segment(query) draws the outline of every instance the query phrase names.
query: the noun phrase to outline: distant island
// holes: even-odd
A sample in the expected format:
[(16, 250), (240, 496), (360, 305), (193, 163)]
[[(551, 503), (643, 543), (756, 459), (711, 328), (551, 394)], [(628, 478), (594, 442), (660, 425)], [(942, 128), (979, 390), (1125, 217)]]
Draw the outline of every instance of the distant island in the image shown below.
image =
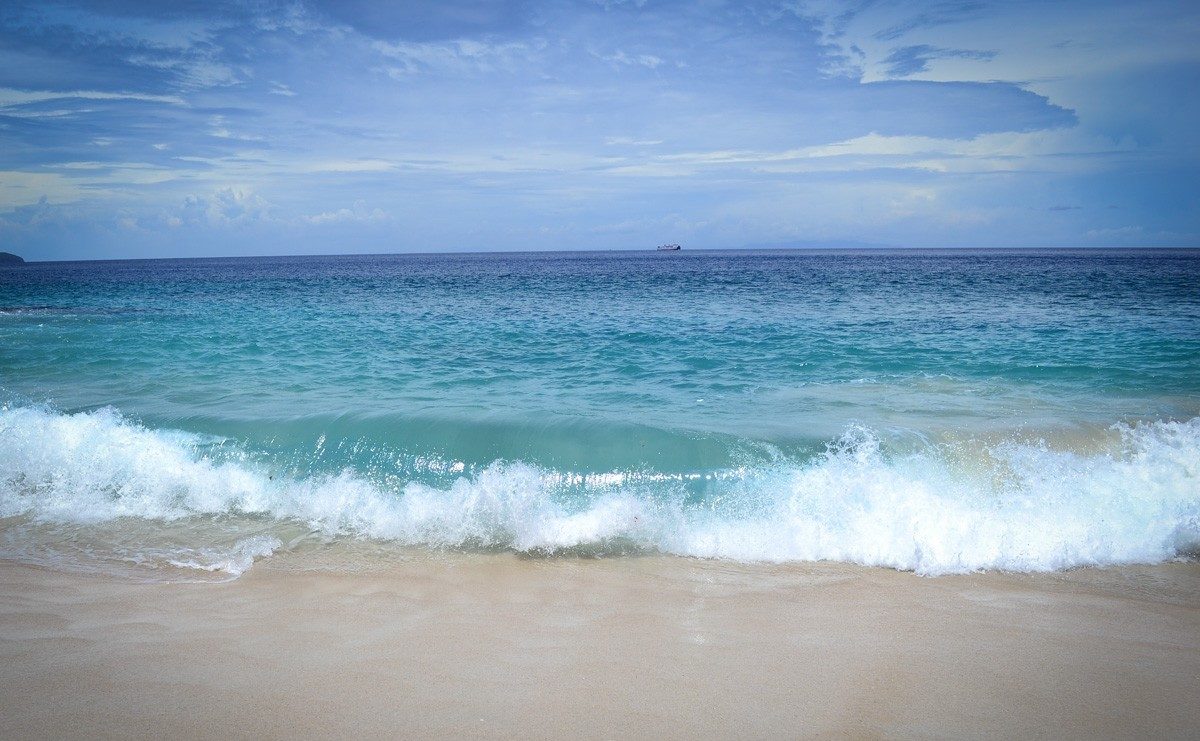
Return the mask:
[(0, 252), (0, 265), (24, 264), (25, 262), (23, 258), (14, 254), (6, 252)]

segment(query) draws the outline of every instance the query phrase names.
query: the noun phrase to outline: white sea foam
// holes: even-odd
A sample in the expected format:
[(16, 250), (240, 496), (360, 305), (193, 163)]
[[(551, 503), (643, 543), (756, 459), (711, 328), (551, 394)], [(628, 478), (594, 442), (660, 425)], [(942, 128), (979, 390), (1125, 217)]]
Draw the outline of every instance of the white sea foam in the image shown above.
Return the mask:
[[(722, 490), (704, 504), (688, 503), (681, 486), (688, 477), (637, 477), (622, 473), (587, 477), (541, 470), (521, 463), (497, 463), (444, 489), (413, 483), (391, 490), (347, 470), (337, 475), (299, 479), (276, 476), (245, 462), (218, 462), (206, 457), (200, 437), (142, 428), (110, 410), (67, 415), (31, 407), (0, 410), (0, 516), (36, 523), (79, 523), (100, 528), (126, 518), (169, 521), (199, 516), (261, 516), (302, 523), (332, 536), (362, 536), (409, 544), (498, 548), (537, 553), (576, 549), (606, 552), (636, 548), (685, 555), (753, 561), (837, 560), (938, 574), (987, 569), (1042, 571), (1089, 565), (1160, 562), (1200, 550), (1200, 420), (1149, 423), (1118, 429), (1114, 444), (1097, 452), (1069, 452), (1038, 444), (1007, 442), (966, 451), (932, 447), (904, 456), (887, 456), (869, 430), (852, 430), (815, 460), (717, 474)], [(279, 547), (279, 541), (260, 537), (225, 551), (209, 551), (202, 542), (174, 557), (173, 565), (238, 574)]]
[(249, 569), (258, 558), (270, 556), (283, 545), (279, 539), (267, 536), (254, 536), (240, 540), (229, 550), (209, 548), (189, 549), (166, 559), (169, 564), (177, 568), (190, 569), (213, 573), (222, 573), (237, 577)]

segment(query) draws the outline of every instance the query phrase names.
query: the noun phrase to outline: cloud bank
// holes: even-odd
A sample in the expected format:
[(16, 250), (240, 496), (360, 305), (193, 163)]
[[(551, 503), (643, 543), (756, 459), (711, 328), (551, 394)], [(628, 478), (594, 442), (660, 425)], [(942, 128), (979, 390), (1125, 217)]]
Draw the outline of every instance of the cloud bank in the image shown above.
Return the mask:
[(703, 249), (789, 243), (863, 243), (920, 246), (1200, 245), (1200, 105), (1193, 94), (1200, 79), (1200, 9), (1176, 2), (876, 2), (465, 2), (287, 1), (180, 3), (58, 1), (8, 3), (0, 12), (0, 243), (32, 259), (320, 252), (646, 248), (667, 240)]

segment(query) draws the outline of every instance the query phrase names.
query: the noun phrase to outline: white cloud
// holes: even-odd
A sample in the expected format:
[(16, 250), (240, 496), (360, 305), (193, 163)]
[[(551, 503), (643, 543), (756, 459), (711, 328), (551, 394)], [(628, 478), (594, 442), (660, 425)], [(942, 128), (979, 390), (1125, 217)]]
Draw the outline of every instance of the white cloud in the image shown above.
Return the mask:
[(212, 226), (235, 226), (273, 220), (273, 206), (264, 199), (250, 190), (233, 186), (222, 188), (208, 195), (191, 195), (186, 197), (177, 214), (172, 215), (185, 224), (192, 224)]
[(424, 71), (467, 72), (489, 72), (501, 69), (511, 69), (534, 58), (543, 44), (518, 42), (500, 43), (489, 43), (476, 40), (461, 39), (447, 42), (374, 42), (373, 48), (392, 63), (383, 66), (379, 69), (394, 79), (401, 80)]
[(208, 133), (212, 136), (223, 139), (230, 139), (244, 141), (262, 141), (263, 137), (256, 135), (234, 132), (228, 126), (228, 121), (226, 116), (218, 114), (210, 117), (208, 121), (210, 128)]
[(42, 110), (26, 110), (15, 106), (6, 108), (0, 106), (0, 109), (5, 117), (28, 119), (57, 118), (61, 118), (84, 115), (92, 112), (92, 109), (64, 109)]
[(696, 174), (715, 167), (739, 168), (762, 172), (785, 173), (856, 171), (871, 169), (914, 169), (930, 171), (967, 173), (1029, 170), (1071, 172), (1096, 170), (1138, 150), (1132, 141), (1119, 141), (1070, 129), (1031, 132), (1008, 132), (982, 135), (969, 139), (951, 139), (916, 136), (886, 136), (874, 133), (840, 142), (779, 151), (725, 150), (663, 154), (641, 162), (619, 164), (610, 171), (628, 175), (676, 176)]
[(43, 198), (52, 203), (62, 203), (76, 200), (84, 196), (85, 189), (80, 181), (60, 173), (46, 172), (0, 171), (0, 209), (9, 209), (34, 203)]
[(863, 83), (890, 79), (887, 57), (899, 47), (918, 45), (993, 52), (984, 57), (952, 56), (929, 59), (928, 68), (907, 78), (934, 81), (1014, 81), (1071, 109), (1087, 105), (1087, 100), (1074, 84), (1075, 79), (1123, 70), (1169, 63), (1197, 63), (1200, 59), (1195, 8), (1172, 0), (1148, 0), (1136, 3), (1108, 0), (1089, 3), (1085, 12), (1077, 4), (1017, 2), (962, 6), (956, 13), (953, 5), (938, 6), (916, 0), (898, 0), (852, 5), (842, 0), (808, 0), (800, 5), (800, 13), (819, 20), (826, 41), (839, 55), (830, 63), (844, 72), (861, 74)]
[(614, 137), (605, 137), (604, 144), (608, 146), (628, 146), (643, 147), (659, 145), (663, 143), (662, 139), (648, 140), (640, 140), (625, 136), (618, 136)]
[(395, 169), (397, 164), (387, 160), (374, 158), (365, 158), (361, 159), (327, 160), (299, 164), (294, 168), (302, 172), (319, 173), (328, 172), (332, 173), (341, 172), (345, 173), (362, 172), (383, 172)]
[(330, 211), (301, 217), (302, 222), (317, 225), (352, 222), (361, 223), (380, 222), (390, 220), (390, 216), (380, 208), (369, 209), (362, 201), (356, 201), (351, 208), (342, 208), (335, 211)]
[(183, 106), (187, 103), (181, 97), (172, 95), (158, 95), (130, 92), (109, 92), (82, 90), (66, 91), (23, 91), (10, 88), (0, 88), (0, 108), (4, 108), (48, 101), (72, 99), (107, 100), (126, 100), (154, 102)]
[(663, 59), (657, 56), (650, 54), (628, 54), (622, 50), (618, 49), (615, 53), (608, 55), (595, 55), (600, 59), (616, 66), (639, 66), (651, 69), (655, 69), (666, 62)]
[(201, 61), (190, 62), (184, 65), (184, 79), (187, 87), (198, 88), (225, 87), (242, 83), (242, 76), (233, 68), (228, 65), (205, 60)]

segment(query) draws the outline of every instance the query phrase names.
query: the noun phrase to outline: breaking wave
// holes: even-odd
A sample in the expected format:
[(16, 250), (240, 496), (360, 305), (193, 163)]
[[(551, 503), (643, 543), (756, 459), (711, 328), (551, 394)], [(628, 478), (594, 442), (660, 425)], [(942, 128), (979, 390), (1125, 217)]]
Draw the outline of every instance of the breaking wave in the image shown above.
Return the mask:
[(609, 554), (651, 552), (708, 558), (774, 562), (832, 560), (909, 570), (929, 575), (985, 570), (1046, 571), (1089, 565), (1152, 563), (1196, 554), (1200, 547), (1200, 419), (1115, 427), (1093, 445), (1067, 450), (1044, 443), (1012, 440), (988, 444), (928, 445), (915, 453), (888, 453), (870, 430), (853, 427), (816, 457), (751, 469), (733, 469), (704, 474), (716, 482), (702, 498), (688, 492), (682, 477), (637, 471), (585, 476), (501, 461), (440, 487), (415, 481), (390, 485), (349, 468), (333, 475), (293, 476), (245, 456), (213, 454), (209, 440), (189, 433), (148, 429), (110, 409), (65, 415), (38, 406), (0, 409), (0, 516), (6, 529), (69, 526), (95, 533), (130, 522), (174, 523), (207, 519), (255, 521), (256, 533), (220, 550), (204, 542), (186, 543), (165, 560), (177, 567), (236, 575), (285, 546), (277, 537), (261, 534), (262, 521), (297, 524), (326, 537), (367, 538), (410, 545), (508, 550), (520, 552)]

